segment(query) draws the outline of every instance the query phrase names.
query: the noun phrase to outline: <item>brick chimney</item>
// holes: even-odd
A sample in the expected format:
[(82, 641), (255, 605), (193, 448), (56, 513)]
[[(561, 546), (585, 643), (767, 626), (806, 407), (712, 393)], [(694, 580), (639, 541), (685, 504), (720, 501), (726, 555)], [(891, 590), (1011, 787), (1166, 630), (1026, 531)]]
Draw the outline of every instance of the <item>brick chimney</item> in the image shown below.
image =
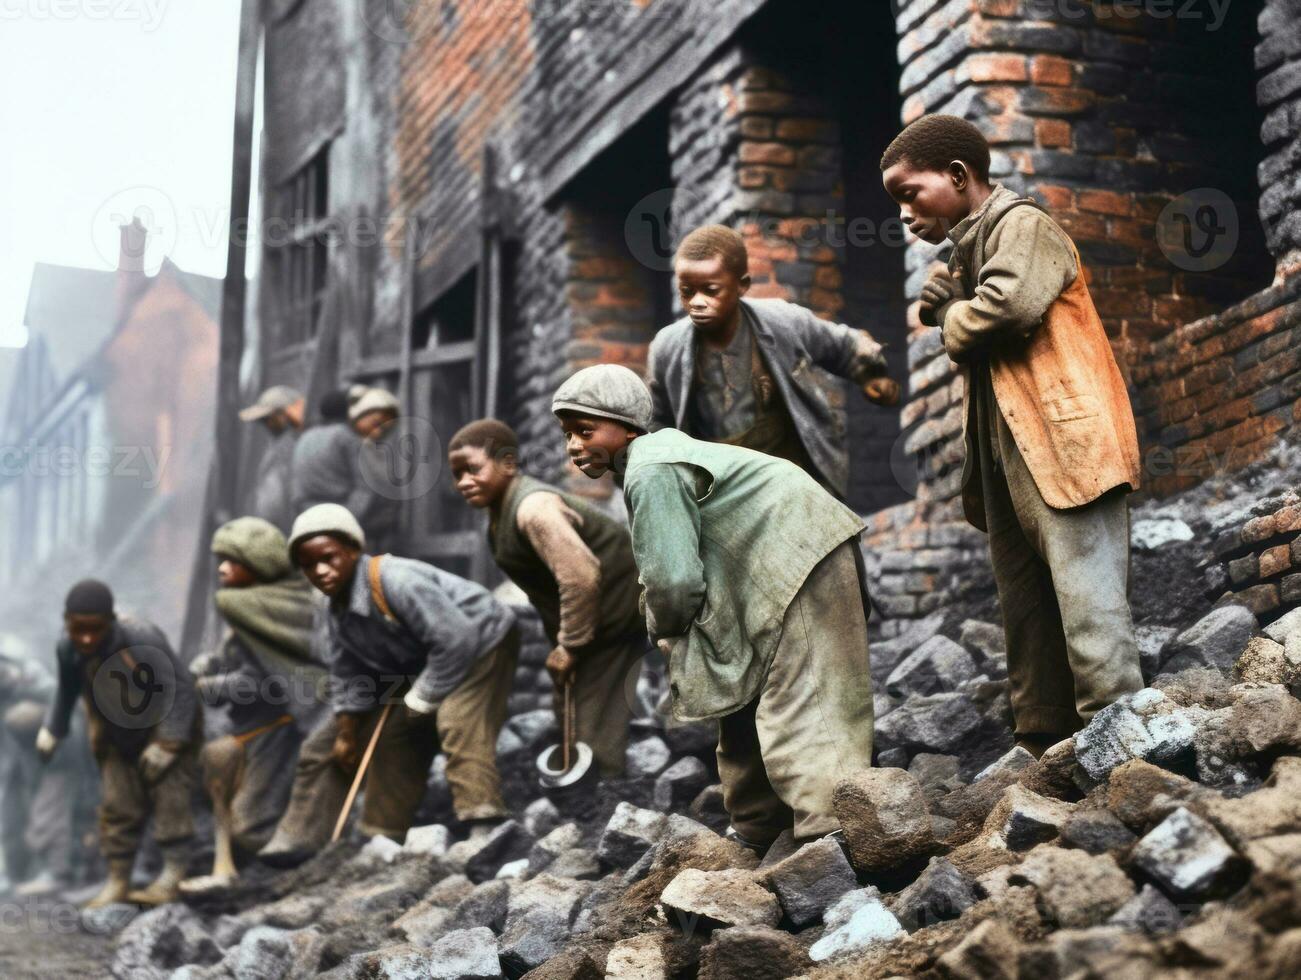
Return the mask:
[(120, 226), (120, 246), (118, 272), (122, 272), (143, 274), (145, 251), (147, 246), (148, 232), (138, 217), (133, 217), (131, 222)]

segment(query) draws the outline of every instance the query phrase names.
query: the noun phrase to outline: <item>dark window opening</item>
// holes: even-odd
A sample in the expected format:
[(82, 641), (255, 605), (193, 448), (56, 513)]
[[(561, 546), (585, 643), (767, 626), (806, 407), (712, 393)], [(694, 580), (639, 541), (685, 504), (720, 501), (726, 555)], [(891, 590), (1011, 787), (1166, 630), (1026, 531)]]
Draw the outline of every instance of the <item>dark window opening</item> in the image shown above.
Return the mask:
[(265, 251), (267, 272), (272, 305), (274, 349), (281, 350), (311, 341), (317, 335), (328, 282), (329, 260), (329, 147), (328, 143), (296, 174), (269, 196)]
[(414, 320), (412, 342), (413, 350), (419, 351), (474, 340), (478, 278), (476, 270), (471, 270)]
[[(896, 50), (897, 36), (890, 4), (835, 0), (816, 4), (777, 0), (755, 18), (741, 38), (760, 63), (787, 77), (793, 85), (825, 106), (839, 125), (843, 212), (822, 229), (824, 240), (839, 254), (845, 305), (838, 318), (850, 326), (866, 329), (885, 346), (892, 377), (906, 387), (908, 351), (905, 248), (897, 208), (882, 186), (879, 162), (883, 150), (898, 133), (902, 111)], [(904, 501), (911, 495), (896, 478), (889, 462), (901, 439), (901, 408), (889, 409), (867, 403), (853, 385), (847, 385), (846, 399), (850, 472), (849, 504), (861, 513), (870, 513)]]

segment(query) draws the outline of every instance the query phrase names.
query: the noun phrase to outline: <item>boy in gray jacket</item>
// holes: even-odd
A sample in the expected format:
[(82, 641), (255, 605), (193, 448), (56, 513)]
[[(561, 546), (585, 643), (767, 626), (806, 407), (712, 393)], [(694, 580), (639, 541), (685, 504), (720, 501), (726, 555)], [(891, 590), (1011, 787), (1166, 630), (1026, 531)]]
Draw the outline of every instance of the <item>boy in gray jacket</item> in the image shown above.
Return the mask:
[(778, 299), (744, 299), (751, 285), (746, 245), (738, 232), (719, 224), (693, 230), (680, 245), (674, 262), (679, 298), (688, 315), (658, 332), (649, 349), (647, 379), (653, 401), (652, 428), (673, 427), (699, 439), (750, 448), (794, 462), (843, 499), (848, 487), (848, 463), (843, 416), (831, 408), (814, 368), (851, 380), (869, 401), (886, 407), (898, 403), (900, 386), (889, 377), (881, 346), (865, 331), (822, 320), (803, 307)]

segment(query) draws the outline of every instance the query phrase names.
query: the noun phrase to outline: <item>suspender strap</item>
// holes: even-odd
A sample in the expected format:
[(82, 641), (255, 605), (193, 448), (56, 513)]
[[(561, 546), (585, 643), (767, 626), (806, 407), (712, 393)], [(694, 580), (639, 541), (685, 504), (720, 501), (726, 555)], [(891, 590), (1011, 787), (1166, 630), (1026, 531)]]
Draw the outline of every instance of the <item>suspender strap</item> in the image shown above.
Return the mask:
[(398, 623), (397, 618), (392, 611), (386, 599), (383, 589), (381, 578), (381, 562), (385, 556), (377, 556), (371, 559), (368, 569), (368, 576), (372, 601), (389, 622)]
[(233, 736), (240, 745), (244, 745), (261, 735), (289, 723), (293, 720), (291, 715), (286, 714), (273, 721), (248, 732)]

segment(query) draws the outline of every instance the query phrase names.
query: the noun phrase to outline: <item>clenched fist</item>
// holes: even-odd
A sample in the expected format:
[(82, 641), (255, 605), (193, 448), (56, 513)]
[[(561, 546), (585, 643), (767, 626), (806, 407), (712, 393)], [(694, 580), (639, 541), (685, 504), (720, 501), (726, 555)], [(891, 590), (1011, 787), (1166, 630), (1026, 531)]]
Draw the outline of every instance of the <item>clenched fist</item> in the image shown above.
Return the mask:
[(560, 689), (567, 683), (573, 680), (578, 666), (578, 658), (571, 652), (564, 647), (558, 645), (549, 654), (545, 662), (545, 667), (550, 675), (555, 686)]
[(901, 390), (900, 385), (894, 380), (888, 377), (877, 377), (868, 381), (861, 387), (865, 398), (872, 403), (886, 407), (890, 407), (899, 404)]
[(360, 762), (360, 754), (357, 736), (358, 720), (355, 715), (339, 714), (336, 718), (337, 731), (331, 752), (334, 762), (341, 768), (347, 771), (355, 770)]
[(961, 285), (946, 268), (933, 273), (923, 287), (920, 296), (919, 318), (925, 326), (943, 326), (939, 315), (940, 310), (950, 302), (963, 297), (963, 291)]

